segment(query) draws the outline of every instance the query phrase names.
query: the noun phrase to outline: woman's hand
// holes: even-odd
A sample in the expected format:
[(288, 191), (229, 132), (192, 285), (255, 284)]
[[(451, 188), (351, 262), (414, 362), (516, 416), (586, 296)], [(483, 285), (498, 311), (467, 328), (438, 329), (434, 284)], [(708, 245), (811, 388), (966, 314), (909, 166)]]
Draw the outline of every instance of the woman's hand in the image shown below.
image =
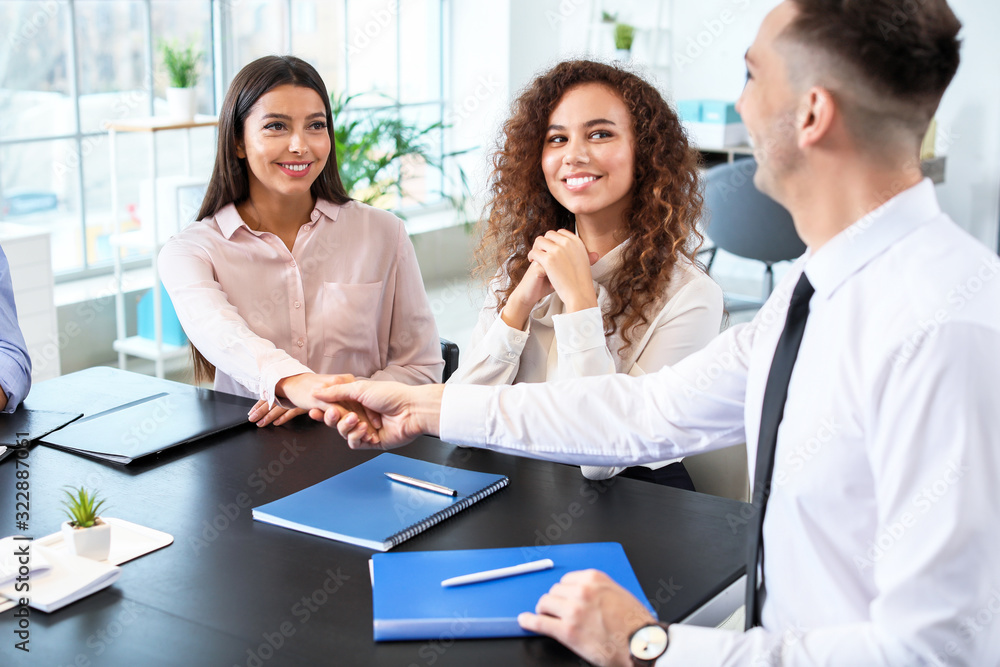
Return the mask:
[(268, 409), (268, 402), (264, 400), (258, 400), (248, 414), (249, 421), (255, 422), (258, 427), (263, 427), (273, 423), (273, 425), (278, 426), (282, 425), (294, 418), (298, 416), (306, 413), (306, 410), (298, 408), (290, 409), (276, 405), (272, 408)]
[(590, 266), (597, 261), (599, 255), (588, 251), (578, 236), (566, 230), (548, 231), (544, 236), (537, 237), (528, 256), (531, 263), (523, 278), (511, 294), (501, 316), (507, 325), (517, 329), (524, 329), (531, 311), (543, 297), (556, 292), (567, 307), (567, 312), (574, 312), (598, 305), (594, 288)]
[(566, 306), (566, 312), (574, 312), (597, 306), (597, 299), (590, 266), (598, 259), (598, 254), (589, 252), (583, 242), (578, 236), (567, 230), (548, 231), (544, 236), (536, 238), (533, 248), (527, 256), (533, 265), (540, 265), (552, 287)]
[(536, 262), (532, 262), (521, 281), (512, 292), (500, 316), (508, 326), (517, 329), (524, 330), (526, 324), (531, 311), (540, 300), (554, 291), (541, 265)]

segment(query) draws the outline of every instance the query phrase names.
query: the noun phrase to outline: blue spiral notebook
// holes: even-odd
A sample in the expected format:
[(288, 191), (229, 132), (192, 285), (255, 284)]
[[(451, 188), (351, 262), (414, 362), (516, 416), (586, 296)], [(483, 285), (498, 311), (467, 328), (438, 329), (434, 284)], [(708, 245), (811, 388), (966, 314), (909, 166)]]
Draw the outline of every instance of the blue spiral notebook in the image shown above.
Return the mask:
[[(510, 481), (506, 476), (465, 470), (388, 453), (384, 453), (368, 461), (296, 493), (253, 509), (253, 519), (279, 526), (384, 552), (459, 512), (507, 485)], [(457, 491), (457, 496), (447, 496), (394, 482), (385, 476), (386, 472), (396, 473), (448, 487)]]
[[(655, 613), (642, 590), (621, 544), (610, 542), (490, 549), (405, 552), (373, 555), (371, 562), (373, 593), (373, 632), (375, 641), (446, 639), (530, 636), (534, 634), (520, 628), (516, 619), (521, 612), (533, 611), (539, 598), (570, 571), (593, 568), (602, 571), (642, 601), (655, 618)], [(556, 565), (552, 569), (456, 587), (443, 588), (440, 582), (451, 577), (529, 562), (544, 558), (552, 559)]]

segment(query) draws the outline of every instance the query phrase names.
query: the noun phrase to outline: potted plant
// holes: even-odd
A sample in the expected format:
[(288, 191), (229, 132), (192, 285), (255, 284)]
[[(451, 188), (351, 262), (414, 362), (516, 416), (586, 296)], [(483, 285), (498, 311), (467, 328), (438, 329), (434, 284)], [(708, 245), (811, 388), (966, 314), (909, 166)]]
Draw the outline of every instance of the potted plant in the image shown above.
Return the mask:
[(100, 518), (99, 512), (106, 500), (98, 498), (95, 492), (88, 491), (82, 487), (74, 488), (64, 489), (67, 497), (63, 502), (70, 520), (62, 523), (61, 528), (64, 540), (76, 555), (99, 561), (107, 559), (110, 552), (111, 534), (111, 526)]
[(616, 50), (616, 55), (618, 59), (624, 61), (629, 59), (635, 31), (634, 27), (626, 23), (615, 23), (614, 28), (614, 38)]
[[(435, 154), (430, 143), (433, 133), (447, 127), (440, 121), (425, 126), (409, 123), (392, 111), (365, 109), (348, 109), (350, 102), (358, 96), (333, 93), (331, 99), (337, 164), (343, 185), (350, 196), (364, 203), (388, 209), (398, 209), (406, 194), (406, 184), (412, 170), (420, 168), (421, 163), (444, 173), (443, 159), (459, 155), (466, 151), (459, 151), (442, 155)], [(464, 171), (459, 166), (457, 170), (461, 194), (457, 196), (442, 193), (452, 204), (463, 222), (468, 222), (467, 207), (471, 198)]]
[(204, 53), (196, 48), (193, 38), (188, 44), (183, 46), (174, 41), (160, 41), (159, 48), (171, 84), (166, 89), (169, 116), (184, 120), (193, 120), (196, 110), (196, 86), (199, 75), (198, 69)]

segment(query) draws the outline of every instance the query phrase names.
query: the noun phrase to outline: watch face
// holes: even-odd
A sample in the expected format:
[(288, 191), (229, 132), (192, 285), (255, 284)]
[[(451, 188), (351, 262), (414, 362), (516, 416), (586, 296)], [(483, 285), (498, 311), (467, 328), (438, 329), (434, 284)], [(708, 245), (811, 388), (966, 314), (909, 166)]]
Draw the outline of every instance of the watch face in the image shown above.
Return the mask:
[(630, 642), (630, 651), (633, 656), (642, 660), (653, 660), (660, 657), (666, 650), (668, 643), (667, 631), (659, 625), (650, 625), (641, 628), (634, 633)]

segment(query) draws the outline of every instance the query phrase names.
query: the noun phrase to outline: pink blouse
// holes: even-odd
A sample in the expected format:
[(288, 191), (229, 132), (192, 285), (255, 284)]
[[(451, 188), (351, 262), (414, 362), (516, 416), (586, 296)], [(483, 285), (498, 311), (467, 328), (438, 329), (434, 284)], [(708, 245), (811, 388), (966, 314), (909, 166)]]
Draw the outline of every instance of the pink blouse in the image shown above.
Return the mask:
[(192, 224), (170, 239), (159, 254), (160, 274), (186, 333), (198, 350), (216, 367), (216, 390), (274, 401), (275, 385), (280, 379), (305, 372), (338, 373), (417, 384), (441, 381), (443, 365), (436, 325), (427, 300), (415, 254), (402, 222), (391, 213), (352, 201), (342, 206), (319, 199), (309, 221), (299, 229), (291, 252), (275, 234), (251, 231), (230, 203), (213, 216)]

